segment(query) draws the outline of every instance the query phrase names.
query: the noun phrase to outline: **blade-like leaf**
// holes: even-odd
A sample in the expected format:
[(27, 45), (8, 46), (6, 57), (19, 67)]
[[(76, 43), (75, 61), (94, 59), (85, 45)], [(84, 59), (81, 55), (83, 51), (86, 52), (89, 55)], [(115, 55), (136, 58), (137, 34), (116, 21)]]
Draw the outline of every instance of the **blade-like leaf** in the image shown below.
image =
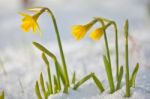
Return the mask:
[(54, 93), (53, 92), (53, 88), (51, 78), (51, 73), (50, 69), (49, 62), (45, 54), (43, 52), (42, 54), (42, 58), (44, 61), (47, 67), (47, 69), (48, 81), (50, 90), (50, 94)]
[(60, 77), (60, 75), (57, 64), (57, 61), (55, 61), (56, 72), (57, 78), (56, 76), (57, 80), (57, 83), (58, 85), (57, 84), (58, 90), (61, 90)]
[[(60, 66), (55, 55), (48, 50), (40, 44), (36, 42), (33, 42), (33, 45), (35, 46), (44, 53), (46, 54), (53, 59), (54, 62), (56, 67), (56, 73), (57, 73), (57, 76), (60, 76), (60, 77), (57, 77), (59, 79), (60, 78), (62, 79), (63, 83), (65, 83), (65, 85), (64, 86), (66, 86), (67, 85), (67, 79), (66, 76), (64, 75), (64, 70)], [(59, 89), (60, 89), (60, 86)], [(65, 79), (65, 80), (64, 80)], [(58, 80), (59, 81), (59, 80)], [(60, 83), (60, 82), (59, 83)], [(59, 84), (60, 85), (60, 84)]]
[(42, 91), (45, 97), (45, 99), (47, 99), (48, 98), (45, 87), (44, 82), (44, 80), (42, 72), (41, 71), (40, 78), (40, 82)]
[(45, 89), (43, 76), (42, 72), (41, 71), (40, 78), (40, 82), (43, 93), (45, 93)]
[(116, 90), (120, 89), (121, 85), (121, 83), (123, 75), (123, 66), (121, 66), (119, 72), (117, 84)]
[(40, 44), (36, 42), (33, 42), (33, 45), (43, 52), (49, 56), (53, 59), (55, 60), (56, 59), (55, 55), (48, 50)]
[(92, 75), (95, 73), (90, 73), (90, 74), (84, 77), (74, 85), (73, 89), (76, 90), (77, 90), (78, 86), (79, 87), (92, 77)]
[(42, 58), (46, 65), (47, 66), (49, 66), (49, 62), (45, 54), (43, 52), (42, 54)]
[(49, 83), (47, 82), (46, 82), (47, 94), (50, 95), (51, 93), (49, 92), (51, 92)]
[(53, 79), (54, 77), (54, 94), (55, 94), (59, 91), (58, 87), (58, 83), (57, 78), (54, 74)]
[(36, 81), (35, 89), (36, 95), (38, 99), (43, 99), (40, 92), (38, 81)]
[(113, 93), (114, 91), (114, 83), (113, 79), (112, 70), (108, 60), (107, 59), (105, 55), (104, 54), (103, 58), (105, 66), (105, 69), (107, 74), (107, 78), (109, 83), (110, 89), (110, 93)]
[(135, 87), (135, 81), (136, 77), (139, 67), (139, 63), (137, 63), (131, 76), (130, 83), (130, 87)]
[(75, 84), (76, 80), (76, 73), (74, 71), (72, 79), (72, 84)]
[(102, 84), (99, 79), (94, 75), (96, 74), (93, 74), (92, 77), (95, 83), (101, 92), (103, 92), (105, 90)]
[(66, 85), (65, 79), (65, 75), (63, 70), (58, 61), (57, 62), (58, 69), (60, 76), (60, 77), (64, 86)]

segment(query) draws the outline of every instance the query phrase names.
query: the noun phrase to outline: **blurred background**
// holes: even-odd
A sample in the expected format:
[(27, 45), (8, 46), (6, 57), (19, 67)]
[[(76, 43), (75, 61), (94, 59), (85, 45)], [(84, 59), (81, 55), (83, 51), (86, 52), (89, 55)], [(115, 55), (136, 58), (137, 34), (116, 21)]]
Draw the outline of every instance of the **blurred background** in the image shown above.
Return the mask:
[[(150, 0), (0, 0), (0, 90), (5, 89), (8, 99), (24, 99), (28, 99), (34, 97), (35, 99), (34, 90), (34, 83), (38, 76), (40, 71), (45, 69), (40, 58), (40, 52), (35, 49), (32, 45), (32, 41), (36, 41), (48, 46), (58, 57), (59, 55), (58, 50), (52, 23), (50, 18), (46, 13), (41, 16), (38, 21), (42, 31), (45, 34), (41, 37), (37, 32), (37, 35), (33, 35), (32, 32), (26, 33), (23, 32), (20, 27), (21, 23), (21, 17), (17, 12), (26, 12), (25, 8), (29, 8), (39, 6), (45, 6), (49, 8), (53, 11), (57, 21), (64, 49), (67, 59), (67, 63), (73, 65), (73, 67), (68, 67), (72, 72), (75, 68), (74, 65), (82, 65), (88, 63), (85, 59), (87, 54), (93, 59), (93, 63), (99, 61), (97, 57), (95, 61), (92, 57), (99, 54), (100, 49), (102, 53), (103, 40), (101, 41), (102, 46), (100, 46), (99, 42), (94, 43), (87, 37), (79, 43), (75, 41), (71, 35), (71, 26), (77, 24), (85, 24), (90, 21), (93, 17), (98, 16), (109, 18), (117, 22), (120, 35), (120, 40), (121, 46), (123, 42), (123, 26), (125, 19), (129, 19), (130, 29), (130, 41), (132, 46), (131, 51), (132, 53), (132, 49), (136, 52), (135, 56), (130, 58), (138, 60), (145, 66), (150, 67), (150, 46), (149, 48), (150, 42)], [(78, 70), (79, 74), (88, 72), (88, 67), (87, 69), (83, 66), (81, 70)], [(109, 37), (111, 42), (113, 33), (110, 33)], [(90, 67), (89, 70), (95, 70), (94, 67)], [(83, 55), (79, 55), (82, 48)], [(74, 60), (72, 57), (70, 60), (70, 55), (74, 55)], [(11, 92), (15, 90), (17, 91), (12, 94)], [(78, 60), (83, 61), (78, 64)], [(74, 64), (70, 63), (74, 61)], [(89, 49), (89, 45), (91, 46)], [(93, 47), (97, 49), (93, 49)], [(112, 30), (109, 31), (112, 32)], [(93, 52), (94, 53), (88, 53)]]
[[(30, 33), (27, 34), (22, 32), (20, 28), (19, 27), (21, 23), (21, 19), (22, 17), (18, 15), (18, 12), (23, 12), (27, 8), (38, 6), (44, 6), (48, 7), (53, 10), (54, 13), (56, 17), (59, 28), (61, 35), (62, 38), (65, 38), (65, 40), (69, 40), (73, 38), (71, 37), (70, 33), (70, 27), (75, 24), (84, 24), (91, 20), (92, 18), (96, 16), (100, 16), (112, 19), (116, 21), (119, 27), (119, 30), (121, 30), (125, 19), (129, 19), (131, 28), (130, 29), (131, 32), (134, 31), (134, 33), (140, 35), (140, 38), (144, 35), (145, 38), (149, 36), (145, 36), (149, 34), (148, 31), (149, 27), (150, 15), (150, 4), (149, 0), (121, 0), (123, 1), (117, 0), (83, 0), (77, 1), (79, 0), (73, 1), (75, 0), (18, 0), (0, 0), (0, 17), (1, 21), (0, 28), (0, 48), (2, 49), (6, 47), (7, 46), (16, 46), (21, 45), (25, 43), (30, 42), (34, 39), (42, 39), (38, 36), (34, 36)], [(55, 38), (54, 33), (50, 33), (53, 28), (50, 24), (50, 20), (47, 16), (46, 14), (42, 16), (44, 18), (39, 19), (41, 28), (44, 33), (43, 41), (44, 40), (46, 41)]]

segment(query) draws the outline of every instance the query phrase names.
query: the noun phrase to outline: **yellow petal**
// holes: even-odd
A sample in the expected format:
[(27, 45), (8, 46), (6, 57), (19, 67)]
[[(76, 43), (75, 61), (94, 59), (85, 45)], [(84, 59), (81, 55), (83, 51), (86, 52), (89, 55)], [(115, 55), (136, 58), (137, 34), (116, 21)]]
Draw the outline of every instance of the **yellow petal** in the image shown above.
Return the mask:
[(23, 24), (21, 26), (22, 30), (26, 32), (28, 32), (31, 27), (31, 22), (29, 21), (25, 21), (27, 22), (23, 22)]
[(88, 30), (84, 25), (75, 25), (77, 26), (73, 26), (72, 29), (72, 33), (73, 37), (77, 40), (81, 40), (85, 35)]
[(22, 19), (22, 23), (23, 22), (21, 26), (21, 27), (24, 32), (28, 32), (32, 27), (33, 32), (36, 33), (37, 29), (41, 34), (40, 29), (40, 28), (37, 22), (36, 23), (38, 16), (37, 14), (36, 14), (32, 16), (29, 15), (24, 13), (18, 13), (23, 16), (25, 17)]
[(89, 37), (93, 40), (96, 41), (100, 39), (102, 37), (103, 33), (103, 28), (97, 28), (97, 29), (92, 32), (91, 32)]
[(19, 14), (24, 17), (31, 17), (31, 16), (25, 13), (21, 13), (21, 11)]
[(36, 28), (37, 28), (36, 24), (33, 20), (32, 22), (32, 27), (34, 34), (36, 32)]

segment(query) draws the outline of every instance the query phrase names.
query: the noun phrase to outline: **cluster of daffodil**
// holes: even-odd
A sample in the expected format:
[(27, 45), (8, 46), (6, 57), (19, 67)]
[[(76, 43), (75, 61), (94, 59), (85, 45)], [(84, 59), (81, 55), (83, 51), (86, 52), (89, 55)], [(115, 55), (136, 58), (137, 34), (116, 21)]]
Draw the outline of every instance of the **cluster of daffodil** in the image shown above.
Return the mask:
[[(37, 22), (38, 18), (45, 12), (49, 12), (48, 13), (51, 17), (53, 22), (56, 35), (62, 63), (60, 63), (55, 55), (42, 45), (36, 42), (33, 42), (33, 45), (37, 48), (42, 52), (41, 55), (43, 60), (46, 65), (48, 81), (45, 81), (44, 78), (43, 73), (40, 74), (40, 78), (36, 82), (35, 87), (35, 91), (38, 98), (39, 99), (47, 99), (49, 95), (54, 94), (60, 92), (63, 87), (63, 92), (66, 93), (68, 92), (68, 88), (70, 87), (70, 83), (66, 64), (62, 46), (56, 21), (54, 16), (50, 9), (43, 7), (40, 7), (36, 8), (29, 9), (27, 10), (35, 12), (34, 15), (24, 14), (26, 13), (20, 13), (24, 18), (22, 19), (23, 23), (20, 27), (26, 32), (27, 32), (32, 28), (35, 34), (38, 30), (41, 34), (40, 28)], [(107, 54), (103, 56), (106, 72), (110, 88), (110, 93), (112, 93), (116, 90), (118, 90), (121, 86), (121, 82), (123, 75), (123, 67), (122, 65), (119, 69), (119, 62), (118, 43), (118, 37), (117, 26), (115, 22), (104, 18), (94, 18), (92, 21), (85, 25), (79, 25), (73, 26), (72, 30), (72, 34), (75, 39), (77, 40), (81, 40), (92, 27), (92, 26), (98, 22), (100, 22), (102, 25), (96, 29), (90, 34), (90, 38), (95, 41), (99, 40), (104, 34), (105, 43), (107, 52)], [(107, 39), (106, 30), (110, 25), (114, 25), (115, 35), (116, 57), (116, 78), (117, 84), (115, 88), (112, 72), (111, 63), (111, 61), (108, 43)], [(128, 59), (128, 23), (126, 20), (125, 29), (125, 49), (126, 49), (125, 53), (125, 57), (126, 65), (125, 63), (126, 70), (125, 68), (126, 74), (126, 96), (130, 96), (130, 87), (134, 86), (135, 84), (135, 80), (138, 69), (138, 63), (134, 70), (132, 74), (131, 78), (129, 78)], [(94, 82), (97, 86), (100, 91), (102, 92), (105, 90), (101, 82), (94, 73), (91, 73), (80, 80), (81, 81), (76, 82), (76, 75), (74, 71), (72, 79), (72, 83), (74, 84), (73, 89), (77, 89), (78, 88), (85, 82), (89, 79), (92, 78)], [(56, 70), (56, 74), (53, 74), (53, 77), (50, 69), (50, 65), (48, 59), (48, 57), (52, 59), (55, 65)]]
[[(110, 93), (112, 93), (121, 88), (121, 83), (123, 75), (123, 66), (120, 66), (119, 68), (119, 55), (118, 50), (119, 52), (118, 45), (118, 33), (117, 26), (115, 22), (115, 21), (110, 20), (105, 18), (101, 18), (97, 17), (98, 18), (94, 18), (92, 21), (85, 25), (76, 25), (72, 27), (72, 33), (73, 37), (77, 40), (81, 40), (87, 33), (92, 27), (92, 26), (98, 22), (101, 24), (100, 26), (91, 32), (89, 36), (92, 40), (97, 41), (104, 35), (104, 37), (106, 48), (106, 55), (103, 55), (103, 59), (105, 66), (105, 68), (109, 85), (110, 89)], [(139, 66), (139, 64), (137, 63), (131, 76), (131, 78), (130, 79), (129, 72), (128, 55), (128, 21), (125, 21), (124, 29), (125, 41), (125, 68), (126, 86), (126, 95), (124, 96), (129, 97), (130, 95), (130, 88), (135, 86), (135, 81)], [(116, 62), (116, 79), (117, 83), (115, 87), (114, 80), (112, 72), (111, 62), (110, 53), (107, 37), (106, 31), (109, 26), (113, 25), (115, 33), (115, 44)], [(89, 76), (84, 77), (82, 80), (75, 84), (74, 89), (76, 89), (86, 81), (92, 77), (92, 76), (87, 75)], [(100, 86), (101, 91), (104, 91), (104, 87), (103, 90)], [(98, 79), (96, 80), (100, 82)], [(90, 75), (92, 75), (91, 73)]]
[[(21, 25), (22, 31), (23, 29), (26, 33), (27, 32), (31, 29), (32, 29), (34, 33), (40, 32), (41, 34), (40, 28), (37, 21), (40, 16), (45, 12), (49, 12), (48, 13), (52, 19), (52, 23), (53, 22), (56, 35), (59, 49), (60, 50), (60, 54), (62, 62), (62, 64), (59, 63), (56, 56), (43, 46), (40, 44), (36, 42), (33, 42), (33, 45), (41, 51), (42, 53), (41, 55), (43, 60), (46, 65), (48, 81), (45, 81), (44, 78), (43, 73), (40, 74), (39, 80), (36, 81), (35, 87), (35, 91), (38, 98), (39, 99), (43, 99), (43, 98), (47, 99), (49, 95), (57, 93), (63, 88), (64, 88), (64, 92), (67, 93), (70, 86), (69, 78), (68, 75), (67, 68), (65, 60), (63, 51), (61, 42), (57, 25), (55, 18), (53, 14), (50, 9), (43, 7), (40, 7), (36, 8), (28, 9), (29, 11), (33, 11), (34, 13), (34, 15), (24, 14), (26, 13), (20, 13), (24, 18), (22, 20), (23, 24)], [(51, 75), (53, 74), (52, 73), (50, 69), (50, 65), (48, 59), (48, 57), (52, 59), (55, 65), (56, 70), (56, 74)]]
[(0, 99), (4, 99), (5, 95), (3, 90), (1, 93), (0, 91)]

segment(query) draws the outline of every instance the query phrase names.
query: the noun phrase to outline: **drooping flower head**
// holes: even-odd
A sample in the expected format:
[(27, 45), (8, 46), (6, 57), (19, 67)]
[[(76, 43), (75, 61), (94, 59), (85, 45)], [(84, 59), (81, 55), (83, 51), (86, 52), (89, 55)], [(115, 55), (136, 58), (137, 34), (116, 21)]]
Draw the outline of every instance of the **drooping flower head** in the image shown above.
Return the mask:
[(32, 29), (35, 34), (37, 31), (40, 32), (40, 28), (37, 22), (37, 20), (39, 17), (44, 11), (43, 9), (38, 11), (33, 15), (31, 17), (31, 15), (23, 13), (18, 13), (25, 18), (22, 19), (23, 24), (22, 22), (21, 29), (25, 32), (29, 32), (30, 29)]
[(104, 28), (100, 28), (102, 27), (98, 28), (91, 32), (90, 36), (89, 36), (92, 40), (96, 41), (100, 39), (102, 37)]
[(81, 40), (92, 26), (94, 25), (96, 21), (95, 20), (85, 25), (76, 25), (72, 27), (72, 33), (73, 37), (77, 40)]
[(20, 13), (20, 16), (21, 14), (24, 18), (22, 20), (23, 23), (22, 23), (21, 27), (24, 32), (30, 32), (28, 31), (32, 28), (34, 33), (38, 30), (40, 30), (39, 26), (37, 22), (37, 20), (38, 16), (33, 15), (35, 16), (31, 16), (29, 15), (24, 13)]

